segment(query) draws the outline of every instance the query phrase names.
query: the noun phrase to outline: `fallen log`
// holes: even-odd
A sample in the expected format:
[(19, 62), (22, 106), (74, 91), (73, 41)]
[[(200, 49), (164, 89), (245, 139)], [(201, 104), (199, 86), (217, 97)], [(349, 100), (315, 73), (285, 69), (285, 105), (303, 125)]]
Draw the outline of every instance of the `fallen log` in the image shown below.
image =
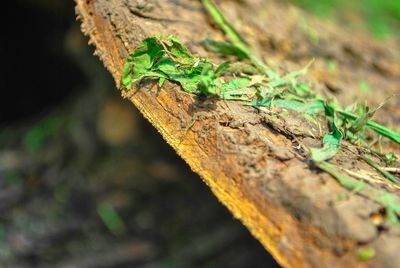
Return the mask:
[[(320, 146), (324, 125), (318, 130), (297, 113), (289, 111), (258, 109), (233, 101), (226, 101), (211, 97), (203, 99), (182, 91), (179, 85), (168, 81), (161, 87), (157, 82), (146, 80), (121, 94), (135, 105), (193, 170), (199, 174), (217, 197), (249, 230), (284, 267), (395, 267), (400, 261), (400, 225), (388, 223), (388, 213), (397, 218), (383, 201), (381, 193), (389, 194), (391, 205), (399, 205), (400, 187), (384, 178), (379, 172), (359, 156), (366, 150), (345, 141), (342, 151), (331, 161), (340, 168), (340, 173), (326, 171), (330, 168), (316, 165), (308, 157), (304, 148)], [(304, 79), (325, 97), (335, 97), (345, 104), (349, 104), (356, 98), (367, 98), (372, 105), (377, 105), (400, 90), (400, 45), (394, 41), (381, 44), (371, 40), (367, 35), (350, 33), (314, 18), (291, 6), (273, 1), (261, 0), (219, 1), (218, 5), (226, 17), (255, 50), (259, 57), (282, 72), (303, 68), (313, 57), (316, 61)], [(131, 1), (127, 0), (77, 0), (77, 14), (82, 23), (82, 30), (96, 47), (96, 53), (113, 76), (119, 88), (122, 69), (127, 57), (143, 39), (151, 36), (175, 34), (194, 54), (221, 62), (216, 55), (206, 51), (199, 45), (206, 34), (216, 40), (225, 40), (223, 33), (210, 18), (200, 1), (170, 0)], [(399, 98), (394, 96), (384, 107), (379, 121), (395, 128), (400, 121)], [(343, 187), (342, 173), (355, 183), (363, 182), (363, 188)], [(382, 140), (382, 146), (398, 154), (400, 150), (398, 144)], [(359, 86), (362, 81), (376, 91), (360, 93)], [(375, 155), (371, 155), (381, 165), (385, 164)], [(332, 71), (331, 64), (338, 66)]]

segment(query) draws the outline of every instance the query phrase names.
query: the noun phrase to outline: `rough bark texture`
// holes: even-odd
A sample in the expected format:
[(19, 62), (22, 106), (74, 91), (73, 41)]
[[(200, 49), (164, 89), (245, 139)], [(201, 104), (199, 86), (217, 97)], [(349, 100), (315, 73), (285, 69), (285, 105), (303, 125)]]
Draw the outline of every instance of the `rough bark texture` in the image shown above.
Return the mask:
[[(285, 113), (278, 116), (237, 103), (212, 99), (201, 100), (183, 92), (177, 84), (167, 83), (159, 89), (156, 82), (141, 83), (136, 90), (125, 94), (160, 132), (164, 138), (204, 181), (218, 198), (274, 256), (283, 267), (395, 267), (400, 261), (400, 243), (399, 228), (384, 224), (379, 219), (384, 211), (382, 207), (368, 198), (369, 192), (382, 187), (398, 196), (400, 187), (385, 181), (369, 166), (358, 158), (360, 149), (345, 143), (344, 149), (333, 161), (343, 168), (368, 179), (366, 190), (359, 193), (351, 193), (341, 187), (333, 177), (314, 168), (306, 158), (306, 153), (299, 149), (299, 142), (318, 147), (323, 133), (296, 113)], [(312, 59), (317, 59), (307, 79), (320, 93), (328, 97), (333, 95), (345, 104), (357, 98), (370, 99), (371, 104), (378, 104), (388, 96), (399, 92), (400, 74), (400, 45), (395, 42), (383, 44), (375, 43), (367, 36), (353, 34), (311, 17), (293, 7), (275, 1), (259, 0), (219, 1), (219, 6), (228, 19), (265, 60), (276, 64), (276, 68), (282, 70), (299, 69)], [(82, 22), (82, 29), (94, 44), (101, 59), (119, 84), (123, 63), (128, 54), (145, 37), (161, 34), (178, 36), (194, 53), (218, 61), (215, 55), (208, 54), (198, 45), (206, 34), (215, 39), (223, 39), (223, 35), (213, 24), (202, 7), (200, 1), (192, 0), (77, 0), (77, 13)], [(385, 107), (378, 120), (396, 129), (400, 121), (400, 98), (394, 97)], [(359, 249), (372, 246), (377, 253), (368, 261), (360, 261), (357, 257)], [(363, 80), (367, 81), (374, 93), (360, 96), (359, 84)], [(336, 62), (338, 69), (336, 73), (329, 72), (325, 65), (327, 60)], [(386, 147), (399, 152), (398, 146), (384, 142)]]

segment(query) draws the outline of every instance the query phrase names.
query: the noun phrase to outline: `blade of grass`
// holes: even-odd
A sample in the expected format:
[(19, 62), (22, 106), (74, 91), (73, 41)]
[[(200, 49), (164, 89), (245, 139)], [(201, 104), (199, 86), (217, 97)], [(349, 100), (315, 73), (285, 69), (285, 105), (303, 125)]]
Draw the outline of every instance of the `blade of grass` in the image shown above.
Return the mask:
[(366, 125), (368, 127), (376, 132), (381, 135), (399, 144), (400, 144), (400, 133), (397, 132), (381, 125), (373, 121), (368, 121)]
[(362, 159), (378, 171), (388, 179), (394, 183), (398, 185), (400, 185), (400, 181), (394, 176), (382, 168), (376, 163), (371, 159), (366, 156), (361, 156)]
[[(400, 144), (400, 133), (397, 132), (393, 130), (383, 126), (373, 121), (368, 121), (365, 125), (372, 130), (381, 135), (399, 144)], [(345, 117), (352, 120), (357, 120), (359, 117), (351, 113), (345, 111), (339, 108), (331, 106), (335, 111), (339, 113)]]
[(250, 54), (251, 49), (245, 41), (239, 34), (230, 24), (224, 17), (222, 14), (213, 2), (212, 0), (202, 0), (202, 2), (204, 6), (212, 17), (218, 26), (223, 30), (226, 35), (231, 41), (233, 44), (248, 54)]
[(320, 161), (322, 162), (315, 162), (316, 165), (322, 170), (330, 174), (345, 188), (351, 191), (356, 191), (360, 190), (364, 187), (364, 183), (356, 180), (356, 179), (348, 177), (344, 175), (335, 168), (335, 166), (325, 161)]
[(253, 55), (250, 47), (247, 43), (233, 27), (225, 18), (216, 6), (212, 0), (202, 0), (203, 5), (206, 9), (215, 22), (221, 29), (226, 35), (229, 40), (236, 46), (241, 50), (247, 54), (249, 59), (253, 62), (254, 65), (271, 78), (278, 79), (279, 75), (272, 70), (259, 59), (254, 55)]

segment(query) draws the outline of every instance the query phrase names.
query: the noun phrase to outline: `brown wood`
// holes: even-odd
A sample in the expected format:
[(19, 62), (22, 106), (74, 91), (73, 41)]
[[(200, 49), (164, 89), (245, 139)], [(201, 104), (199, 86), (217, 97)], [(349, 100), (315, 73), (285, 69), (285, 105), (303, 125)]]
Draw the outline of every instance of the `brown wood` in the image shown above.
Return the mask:
[[(202, 101), (182, 91), (179, 86), (167, 82), (162, 88), (158, 88), (157, 83), (142, 83), (138, 89), (122, 94), (130, 100), (157, 129), (164, 138), (204, 181), (218, 198), (250, 231), (278, 261), (283, 267), (396, 267), (400, 260), (400, 239), (398, 227), (382, 223), (384, 209), (370, 198), (380, 187), (399, 196), (399, 187), (384, 180), (369, 166), (358, 158), (357, 149), (349, 144), (343, 145), (346, 149), (334, 158), (334, 162), (363, 180), (369, 179), (366, 189), (357, 193), (348, 192), (331, 176), (314, 168), (298, 145), (299, 142), (309, 145), (319, 144), (322, 134), (296, 113), (280, 115), (278, 119), (268, 111), (257, 110), (239, 103), (217, 100), (212, 98)], [(225, 15), (265, 60), (274, 64), (279, 70), (290, 70), (303, 67), (312, 57), (316, 60), (307, 79), (324, 96), (334, 95), (344, 103), (349, 103), (356, 98), (369, 98), (372, 104), (380, 103), (389, 95), (400, 92), (400, 45), (394, 41), (379, 45), (366, 35), (349, 33), (332, 25), (309, 16), (295, 8), (275, 1), (259, 0), (219, 1), (219, 5)], [(140, 41), (146, 37), (158, 34), (178, 36), (195, 53), (218, 61), (219, 59), (203, 50), (198, 44), (207, 34), (213, 38), (223, 40), (223, 35), (213, 24), (202, 7), (200, 1), (176, 0), (77, 0), (77, 14), (82, 23), (82, 29), (96, 47), (96, 52), (114, 77), (118, 86), (124, 60)], [(399, 98), (395, 96), (385, 107), (379, 120), (397, 129), (400, 121)], [(361, 261), (356, 257), (363, 248), (373, 248), (376, 252), (374, 257), (366, 261)], [(371, 95), (361, 96), (358, 87), (361, 80), (367, 81), (371, 88), (376, 90)], [(328, 60), (335, 61), (338, 67), (337, 73), (329, 72), (325, 65)], [(399, 147), (391, 143), (383, 143), (386, 147), (399, 152)]]

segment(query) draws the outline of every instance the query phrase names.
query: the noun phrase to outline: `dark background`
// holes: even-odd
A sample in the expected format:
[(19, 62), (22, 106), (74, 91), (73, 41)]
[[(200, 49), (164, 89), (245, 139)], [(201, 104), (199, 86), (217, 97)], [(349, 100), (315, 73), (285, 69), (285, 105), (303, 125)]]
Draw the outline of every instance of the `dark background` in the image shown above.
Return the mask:
[(1, 54), (6, 60), (3, 66), (3, 86), (0, 108), (0, 267), (248, 267), (279, 267), (261, 245), (249, 233), (218, 201), (197, 175), (192, 172), (129, 102), (120, 98), (111, 78), (83, 36), (75, 19), (74, 2), (69, 0), (6, 0), (6, 11), (3, 16), (8, 31), (1, 46)]

